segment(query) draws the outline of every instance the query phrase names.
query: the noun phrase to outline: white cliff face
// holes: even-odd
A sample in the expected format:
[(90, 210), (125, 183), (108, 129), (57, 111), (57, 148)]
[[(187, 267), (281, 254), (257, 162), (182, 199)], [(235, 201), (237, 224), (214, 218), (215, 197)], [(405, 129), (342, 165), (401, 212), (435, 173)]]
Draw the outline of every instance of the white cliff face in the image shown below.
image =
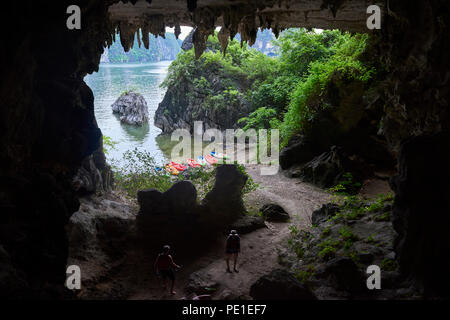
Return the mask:
[(107, 48), (105, 48), (103, 54), (102, 54), (100, 59), (100, 63), (107, 63), (111, 62), (109, 60), (109, 49)]
[(133, 92), (129, 92), (122, 95), (116, 100), (112, 106), (111, 105), (113, 113), (118, 113), (120, 116), (120, 121), (123, 123), (140, 126), (147, 122), (149, 117), (148, 112), (148, 107), (146, 102), (143, 96), (138, 93)]

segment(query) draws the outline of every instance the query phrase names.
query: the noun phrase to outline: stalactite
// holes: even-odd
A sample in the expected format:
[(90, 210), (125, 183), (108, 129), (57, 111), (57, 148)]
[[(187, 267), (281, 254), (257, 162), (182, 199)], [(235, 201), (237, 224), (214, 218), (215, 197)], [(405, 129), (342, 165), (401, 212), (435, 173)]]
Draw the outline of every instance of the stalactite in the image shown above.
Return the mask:
[(174, 32), (175, 34), (176, 39), (178, 39), (180, 34), (181, 34), (181, 28), (179, 23), (176, 23)]
[(218, 34), (218, 38), (219, 42), (221, 45), (222, 51), (225, 56), (226, 52), (226, 51), (229, 41), (230, 34), (229, 29), (228, 29), (224, 26), (223, 25)]
[(138, 43), (139, 48), (141, 48), (141, 39), (140, 34), (140, 30), (138, 27), (138, 31), (137, 29), (136, 35)]

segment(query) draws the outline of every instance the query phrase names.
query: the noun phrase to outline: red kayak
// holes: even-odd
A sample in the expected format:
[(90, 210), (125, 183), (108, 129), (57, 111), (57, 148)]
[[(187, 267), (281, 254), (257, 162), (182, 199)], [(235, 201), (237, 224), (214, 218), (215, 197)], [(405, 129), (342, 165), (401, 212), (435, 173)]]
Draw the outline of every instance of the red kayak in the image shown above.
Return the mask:
[(187, 162), (189, 166), (193, 168), (200, 167), (202, 166), (196, 161), (190, 158), (186, 160), (188, 161)]
[(216, 164), (218, 160), (212, 156), (210, 155), (206, 155), (205, 158), (208, 163), (212, 165)]
[(170, 162), (170, 165), (179, 171), (183, 171), (187, 169), (187, 167), (181, 164), (173, 162)]

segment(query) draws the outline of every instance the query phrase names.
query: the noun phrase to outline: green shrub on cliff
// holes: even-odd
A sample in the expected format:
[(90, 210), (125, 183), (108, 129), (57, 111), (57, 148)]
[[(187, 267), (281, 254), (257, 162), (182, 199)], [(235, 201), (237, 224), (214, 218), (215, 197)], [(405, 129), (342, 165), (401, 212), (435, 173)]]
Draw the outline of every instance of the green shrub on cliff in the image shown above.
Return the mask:
[[(244, 99), (250, 104), (248, 115), (243, 117), (238, 123), (246, 129), (279, 128), (283, 146), (293, 134), (304, 129), (319, 112), (332, 106), (338, 107), (327, 99), (329, 87), (334, 80), (343, 86), (355, 80), (365, 86), (373, 76), (374, 68), (364, 60), (368, 35), (342, 33), (338, 30), (326, 31), (319, 33), (308, 31), (304, 29), (289, 29), (281, 34), (278, 40), (273, 41), (273, 45), (278, 47), (279, 56), (269, 57), (254, 49), (243, 46), (236, 40), (230, 41), (225, 57), (220, 51), (217, 34), (208, 38), (208, 50), (196, 61), (193, 49), (179, 54), (169, 68), (169, 72), (162, 86), (167, 87), (180, 85), (186, 81), (193, 83), (205, 96), (203, 102), (205, 108), (211, 107), (218, 111), (241, 107), (236, 101)], [(226, 83), (220, 92), (204, 74), (213, 74), (221, 79), (220, 83)]]
[(357, 35), (344, 34), (333, 50), (334, 52), (328, 59), (315, 61), (310, 64), (308, 68), (307, 74), (298, 84), (292, 94), (288, 109), (284, 117), (281, 127), (281, 133), (283, 141), (283, 145), (287, 144), (289, 138), (295, 133), (299, 131), (310, 121), (314, 119), (318, 112), (330, 106), (324, 98), (326, 95), (327, 86), (335, 74), (342, 82), (359, 81), (364, 84), (368, 82), (374, 72), (372, 68), (361, 61), (361, 56), (365, 51), (368, 35)]

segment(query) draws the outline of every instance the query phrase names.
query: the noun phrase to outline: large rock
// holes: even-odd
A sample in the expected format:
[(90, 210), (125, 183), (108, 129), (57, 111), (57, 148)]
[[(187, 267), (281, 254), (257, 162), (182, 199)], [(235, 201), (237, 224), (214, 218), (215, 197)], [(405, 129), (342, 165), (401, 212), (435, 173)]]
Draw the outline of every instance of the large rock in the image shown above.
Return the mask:
[(262, 216), (268, 221), (283, 222), (287, 222), (290, 218), (289, 214), (279, 205), (275, 204), (265, 204), (261, 209)]
[(104, 193), (112, 190), (113, 184), (113, 174), (111, 169), (107, 162), (101, 146), (101, 147), (92, 154), (88, 156), (83, 160), (81, 165), (73, 179), (72, 184), (73, 188), (80, 195), (84, 195), (96, 193)]
[(304, 164), (314, 158), (317, 153), (317, 151), (311, 143), (307, 139), (304, 135), (297, 134), (292, 137), (289, 141), (287, 146), (282, 149), (279, 156), (279, 162), (282, 169), (284, 170), (288, 169), (294, 165)]
[(285, 270), (277, 269), (257, 280), (250, 288), (250, 295), (256, 300), (316, 300), (315, 296), (310, 289), (295, 278), (292, 274)]
[(334, 216), (339, 210), (340, 209), (338, 205), (336, 204), (331, 203), (327, 203), (327, 204), (322, 205), (322, 207), (312, 212), (312, 224), (317, 226), (321, 223), (325, 222), (330, 218)]
[(117, 100), (113, 103), (112, 108), (113, 113), (118, 113), (120, 116), (120, 121), (127, 124), (136, 125), (142, 125), (147, 122), (149, 117), (147, 104), (144, 98), (141, 94), (137, 93), (131, 91), (121, 95)]
[(138, 191), (137, 196), (137, 200), (140, 207), (140, 213), (146, 215), (152, 215), (161, 214), (165, 212), (165, 205), (163, 205), (164, 199), (163, 194), (164, 193), (156, 189), (147, 189)]
[[(197, 203), (197, 192), (195, 186), (189, 181), (180, 181), (174, 184), (170, 189), (163, 193), (154, 189), (138, 191), (138, 200), (140, 207), (140, 211), (137, 217), (137, 224), (139, 235), (145, 243), (159, 247), (165, 244), (170, 243), (180, 248), (188, 249), (198, 245), (205, 247), (205, 241), (216, 236), (245, 213), (242, 197), (242, 190), (248, 177), (234, 165), (224, 165), (217, 167), (215, 184), (213, 188), (206, 196), (201, 205)], [(251, 221), (251, 228), (260, 227), (255, 222)], [(166, 232), (169, 228), (173, 232)]]
[(220, 228), (220, 225), (227, 225), (243, 215), (246, 211), (242, 197), (242, 191), (248, 178), (247, 176), (238, 169), (236, 165), (224, 164), (217, 167), (216, 180), (213, 188), (205, 197), (203, 201), (203, 207), (206, 209), (207, 215), (206, 219), (210, 220), (211, 225), (214, 225)]
[(195, 207), (197, 203), (197, 191), (194, 185), (189, 181), (180, 181), (175, 183), (172, 187), (163, 194), (164, 201), (168, 204), (170, 212), (172, 213), (190, 212), (191, 208)]
[[(230, 79), (223, 75), (223, 71), (218, 68), (217, 64), (202, 65), (201, 60), (195, 62), (196, 66), (189, 78), (185, 77), (178, 80), (175, 85), (169, 86), (162, 101), (159, 105), (155, 113), (154, 122), (155, 126), (159, 128), (165, 133), (170, 133), (177, 129), (185, 129), (193, 132), (194, 121), (202, 121), (204, 130), (215, 128), (223, 131), (227, 129), (236, 129), (239, 127), (238, 120), (248, 115), (253, 110), (244, 93), (248, 85), (245, 79), (240, 78), (232, 81), (232, 87), (240, 93), (233, 97), (223, 93), (230, 88)], [(223, 100), (218, 100), (217, 104), (212, 102), (211, 97), (220, 96)], [(191, 81), (193, 79), (202, 81)]]
[(194, 46), (193, 40), (193, 36), (197, 28), (193, 28), (183, 41), (181, 45), (181, 49), (185, 51), (187, 51), (193, 48)]
[(330, 187), (336, 185), (340, 180), (344, 172), (341, 155), (336, 147), (332, 147), (330, 151), (321, 154), (313, 159), (304, 166), (301, 171), (300, 176), (303, 181), (312, 183), (322, 188)]
[(193, 211), (197, 204), (197, 191), (194, 185), (189, 181), (178, 181), (170, 189), (163, 193), (155, 189), (147, 189), (138, 191), (137, 199), (140, 206), (140, 214), (147, 216), (162, 214), (169, 215), (187, 214)]
[(266, 226), (263, 217), (246, 215), (237, 220), (228, 227), (226, 231), (228, 232), (231, 230), (236, 230), (238, 234), (244, 234), (249, 233), (258, 229), (267, 227)]
[(366, 289), (366, 282), (364, 276), (355, 263), (351, 258), (343, 257), (339, 257), (333, 259), (328, 262), (325, 268), (325, 273), (332, 279), (330, 279), (334, 284), (335, 288), (353, 293), (359, 293)]

